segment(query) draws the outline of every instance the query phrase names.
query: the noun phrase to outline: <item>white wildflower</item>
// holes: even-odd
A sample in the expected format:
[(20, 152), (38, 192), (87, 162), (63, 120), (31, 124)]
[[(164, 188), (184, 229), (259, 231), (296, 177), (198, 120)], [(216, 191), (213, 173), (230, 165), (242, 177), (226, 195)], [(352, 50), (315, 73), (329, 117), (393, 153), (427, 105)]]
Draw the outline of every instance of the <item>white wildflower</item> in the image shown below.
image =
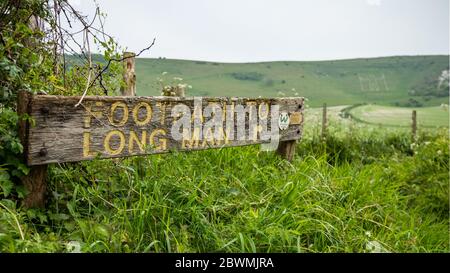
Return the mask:
[(67, 243), (66, 246), (67, 251), (71, 253), (81, 253), (81, 246), (79, 242), (77, 241), (71, 241)]
[(165, 75), (169, 72), (162, 72), (162, 75)]
[(370, 241), (366, 244), (366, 248), (369, 252), (374, 253), (388, 253), (391, 251), (389, 251), (381, 245), (381, 243), (377, 241)]

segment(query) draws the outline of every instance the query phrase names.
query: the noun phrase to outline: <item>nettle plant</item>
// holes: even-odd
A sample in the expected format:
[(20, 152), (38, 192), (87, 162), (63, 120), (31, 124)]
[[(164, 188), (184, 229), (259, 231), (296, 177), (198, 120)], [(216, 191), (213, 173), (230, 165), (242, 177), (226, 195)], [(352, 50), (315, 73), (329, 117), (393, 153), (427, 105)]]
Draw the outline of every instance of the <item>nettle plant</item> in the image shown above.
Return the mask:
[[(97, 6), (95, 19), (90, 21), (76, 10), (65, 0), (2, 0), (0, 4), (0, 158), (0, 197), (17, 196), (21, 197), (25, 193), (18, 182), (21, 176), (26, 175), (29, 171), (22, 158), (23, 149), (18, 136), (18, 120), (29, 119), (28, 115), (20, 116), (16, 113), (18, 91), (23, 90), (36, 94), (68, 95), (67, 96), (87, 94), (96, 95), (117, 93), (123, 83), (122, 74), (123, 68), (121, 62), (110, 62), (111, 59), (118, 60), (122, 54), (121, 50), (113, 38), (102, 31), (105, 17)], [(103, 55), (91, 55), (91, 42), (97, 49)]]

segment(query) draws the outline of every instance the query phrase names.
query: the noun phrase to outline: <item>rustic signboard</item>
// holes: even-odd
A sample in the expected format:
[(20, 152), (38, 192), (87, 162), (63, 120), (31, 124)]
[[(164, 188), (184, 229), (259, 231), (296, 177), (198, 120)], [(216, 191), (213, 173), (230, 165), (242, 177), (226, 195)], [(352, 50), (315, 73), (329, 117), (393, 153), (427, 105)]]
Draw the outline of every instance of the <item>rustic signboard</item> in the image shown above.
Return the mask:
[(276, 141), (281, 143), (279, 147), (285, 147), (287, 143), (292, 143), (301, 138), (303, 118), (303, 98), (238, 98), (216, 97), (201, 98), (189, 97), (134, 97), (86, 96), (78, 107), (74, 107), (81, 97), (39, 95), (35, 96), (28, 95), (22, 97), (26, 100), (24, 109), (34, 120), (34, 124), (26, 126), (23, 139), (27, 164), (31, 166), (45, 164), (91, 160), (95, 158), (113, 158), (169, 152), (173, 150), (187, 151), (265, 143)]

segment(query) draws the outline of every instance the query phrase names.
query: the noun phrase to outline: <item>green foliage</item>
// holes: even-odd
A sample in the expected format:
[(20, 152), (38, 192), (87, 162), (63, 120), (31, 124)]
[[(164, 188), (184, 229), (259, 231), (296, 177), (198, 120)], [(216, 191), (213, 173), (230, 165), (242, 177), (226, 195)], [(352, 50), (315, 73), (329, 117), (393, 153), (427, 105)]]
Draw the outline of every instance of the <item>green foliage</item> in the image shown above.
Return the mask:
[[(19, 116), (16, 111), (17, 97), (19, 91), (23, 90), (34, 94), (41, 93), (59, 95), (81, 95), (87, 87), (87, 75), (90, 70), (93, 75), (101, 70), (104, 63), (94, 63), (93, 69), (89, 69), (89, 64), (80, 62), (73, 64), (65, 64), (61, 55), (55, 55), (54, 46), (57, 42), (51, 37), (47, 37), (44, 31), (31, 29), (29, 25), (30, 17), (34, 15), (49, 23), (51, 31), (58, 30), (54, 15), (48, 10), (47, 1), (26, 0), (20, 1), (7, 0), (0, 3), (1, 16), (0, 23), (0, 131), (0, 196), (8, 197), (12, 195), (20, 197), (24, 195), (24, 190), (18, 183), (20, 177), (28, 173), (28, 169), (23, 162), (23, 149), (18, 136), (18, 121), (22, 119), (29, 120), (28, 116)], [(99, 80), (90, 88), (88, 94), (103, 94), (104, 90), (117, 91), (122, 83), (122, 64), (117, 62), (111, 62), (108, 70), (101, 76), (101, 85)], [(95, 38), (94, 42), (98, 45), (99, 49), (104, 51), (103, 60), (117, 59), (121, 56), (114, 40), (100, 41)]]
[[(20, 177), (27, 174), (29, 170), (25, 164), (21, 161), (21, 155), (23, 151), (23, 147), (17, 135), (17, 126), (19, 117), (16, 112), (8, 108), (0, 109), (0, 176), (0, 194), (6, 197), (10, 195), (13, 190), (14, 186), (13, 182), (17, 182)], [(24, 196), (23, 188), (17, 188), (19, 196)]]
[(22, 160), (22, 156), (23, 148), (18, 137), (17, 126), (19, 119), (26, 119), (29, 117), (23, 116), (19, 117), (15, 110), (17, 99), (18, 90), (25, 90), (31, 92), (43, 91), (47, 92), (51, 91), (48, 81), (52, 74), (52, 62), (49, 60), (50, 56), (44, 49), (45, 45), (38, 47), (38, 39), (42, 38), (43, 34), (32, 30), (24, 23), (25, 19), (33, 12), (38, 13), (38, 6), (26, 2), (25, 7), (32, 8), (31, 10), (18, 10), (18, 14), (23, 15), (22, 21), (17, 17), (13, 19), (14, 24), (7, 24), (4, 20), (7, 18), (3, 16), (0, 25), (6, 25), (2, 30), (0, 49), (0, 167), (0, 196), (8, 197), (12, 193), (22, 197), (24, 193), (23, 188), (13, 186), (18, 182), (18, 178), (28, 173), (28, 169)]

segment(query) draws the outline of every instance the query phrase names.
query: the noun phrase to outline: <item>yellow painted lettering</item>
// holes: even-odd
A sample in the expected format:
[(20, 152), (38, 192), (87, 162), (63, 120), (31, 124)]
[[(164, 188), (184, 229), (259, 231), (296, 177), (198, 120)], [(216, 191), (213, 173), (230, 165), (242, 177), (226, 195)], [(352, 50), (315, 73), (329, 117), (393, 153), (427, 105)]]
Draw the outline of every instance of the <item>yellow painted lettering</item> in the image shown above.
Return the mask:
[[(123, 132), (118, 130), (113, 130), (109, 132), (108, 132), (105, 138), (104, 143), (104, 147), (106, 152), (110, 155), (116, 155), (120, 154), (123, 150), (125, 146), (125, 136)], [(117, 148), (113, 149), (111, 146), (111, 139), (115, 136), (117, 136), (119, 139), (119, 145)]]
[[(150, 105), (146, 102), (139, 102), (133, 109), (133, 118), (135, 123), (139, 126), (143, 126), (149, 123), (152, 117), (152, 109)], [(139, 120), (139, 111), (141, 108), (145, 108), (146, 110), (145, 118), (143, 120)]]
[[(127, 122), (128, 118), (128, 106), (123, 102), (114, 102), (111, 106), (111, 110), (109, 118), (110, 123), (113, 125), (118, 126), (122, 126)], [(123, 115), (121, 120), (117, 122), (116, 122), (114, 118), (114, 114), (117, 108), (122, 108), (123, 110)]]
[(158, 145), (155, 145), (155, 140), (158, 135), (166, 136), (166, 132), (162, 129), (155, 129), (150, 135), (150, 145), (156, 149), (154, 150), (165, 151), (167, 148), (167, 139), (165, 138), (158, 137)]
[[(103, 113), (102, 111), (97, 109), (93, 109), (93, 105), (92, 104), (88, 104), (84, 107), (86, 107), (86, 112), (87, 112), (84, 119), (84, 128), (88, 128), (91, 126), (92, 118), (93, 117), (97, 119), (101, 118)], [(96, 108), (101, 107), (103, 106), (103, 102), (99, 101), (98, 100), (95, 104)]]
[(269, 104), (266, 102), (264, 102), (260, 104), (258, 108), (258, 115), (260, 120), (262, 120), (267, 119), (269, 112)]
[(146, 143), (147, 136), (147, 132), (144, 130), (143, 130), (141, 135), (141, 139), (139, 139), (137, 135), (134, 131), (130, 131), (129, 142), (129, 153), (132, 154), (134, 149), (134, 143), (136, 143), (140, 151), (140, 152), (144, 152)]
[(90, 139), (91, 137), (90, 132), (84, 132), (83, 135), (83, 157), (91, 157), (95, 156), (95, 153), (91, 152), (90, 149)]

